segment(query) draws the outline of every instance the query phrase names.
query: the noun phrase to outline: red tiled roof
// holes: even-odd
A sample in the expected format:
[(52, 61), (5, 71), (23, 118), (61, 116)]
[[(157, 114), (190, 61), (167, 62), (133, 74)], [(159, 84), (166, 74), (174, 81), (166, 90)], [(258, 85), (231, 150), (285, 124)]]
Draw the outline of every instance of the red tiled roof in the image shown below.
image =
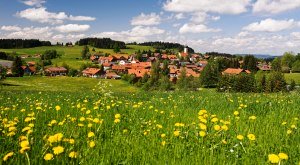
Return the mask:
[(249, 74), (250, 73), (252, 73), (248, 70), (246, 70), (238, 68), (239, 69), (233, 68), (227, 68), (226, 70), (221, 73), (226, 74), (230, 74), (237, 75), (243, 72), (245, 72)]
[(96, 68), (86, 68), (86, 69), (82, 71), (82, 73), (90, 75), (94, 75), (100, 72), (100, 69)]
[(105, 67), (109, 67), (113, 65), (110, 63), (103, 63), (102, 65)]
[(150, 70), (148, 69), (128, 69), (128, 74), (134, 74), (135, 76), (140, 78), (144, 76), (144, 74), (150, 74)]
[(112, 70), (126, 70), (126, 69), (125, 65), (113, 65), (112, 68)]

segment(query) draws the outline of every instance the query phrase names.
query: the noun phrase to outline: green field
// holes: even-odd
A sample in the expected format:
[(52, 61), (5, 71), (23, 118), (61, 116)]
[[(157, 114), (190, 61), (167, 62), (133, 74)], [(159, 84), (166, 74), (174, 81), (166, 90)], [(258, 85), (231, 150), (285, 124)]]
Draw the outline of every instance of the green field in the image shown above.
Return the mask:
[(300, 85), (300, 73), (288, 73), (290, 74), (285, 74), (285, 77), (288, 83), (292, 82), (290, 81), (293, 80), (297, 83), (296, 84)]
[(270, 164), (268, 156), (274, 156), (273, 161), (278, 161), (282, 164), (300, 164), (300, 142), (299, 117), (300, 94), (296, 92), (292, 93), (259, 94), (217, 93), (213, 90), (204, 89), (197, 92), (183, 92), (179, 91), (167, 92), (146, 92), (138, 90), (121, 81), (80, 78), (56, 77), (27, 77), (23, 78), (9, 78), (4, 81), (7, 85), (1, 87), (0, 96), (0, 144), (0, 164), (139, 164)]
[[(53, 65), (56, 65), (61, 66), (64, 62), (68, 64), (71, 68), (78, 69), (79, 69), (82, 64), (90, 62), (89, 60), (82, 60), (81, 57), (81, 53), (83, 46), (66, 47), (58, 46), (46, 46), (44, 47), (40, 47), (21, 49), (0, 49), (0, 51), (10, 53), (14, 52), (18, 55), (30, 55), (41, 54), (46, 51), (44, 50), (49, 50), (56, 49), (58, 53), (62, 55), (61, 58), (53, 59), (52, 61)], [(147, 51), (149, 50), (153, 51), (154, 50), (152, 47), (148, 46), (131, 45), (127, 45), (128, 49), (121, 49), (122, 54), (123, 53), (132, 54), (139, 50), (143, 51), (143, 50)], [(105, 53), (114, 54), (113, 50), (111, 49), (101, 49), (95, 48), (94, 47), (95, 51), (94, 53), (99, 52)], [(25, 61), (36, 61), (36, 62), (40, 59), (32, 58), (26, 58)], [(92, 52), (93, 47), (90, 47), (90, 51), (93, 55), (93, 50)]]

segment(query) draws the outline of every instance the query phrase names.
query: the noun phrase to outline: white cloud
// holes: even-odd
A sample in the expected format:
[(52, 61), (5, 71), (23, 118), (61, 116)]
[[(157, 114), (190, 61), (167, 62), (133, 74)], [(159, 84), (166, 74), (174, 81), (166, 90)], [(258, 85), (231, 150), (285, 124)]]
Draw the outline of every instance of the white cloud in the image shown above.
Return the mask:
[(253, 8), (253, 12), (256, 13), (260, 13), (275, 14), (290, 10), (298, 8), (300, 8), (300, 0), (258, 0), (254, 3)]
[(56, 13), (52, 12), (48, 12), (46, 8), (45, 7), (41, 7), (39, 8), (30, 8), (19, 12), (18, 11), (16, 15), (21, 18), (24, 18), (34, 22), (44, 23), (57, 24), (61, 24), (65, 21), (64, 20), (83, 21), (91, 21), (96, 19), (94, 17), (80, 16), (69, 16), (64, 12), (60, 12)]
[(51, 39), (51, 41), (55, 43), (56, 42), (60, 42), (65, 41), (63, 42), (73, 41), (71, 42), (78, 41), (80, 39), (87, 37), (85, 34), (70, 34), (66, 35), (60, 34), (56, 34), (58, 35), (54, 35)]
[(154, 27), (136, 26), (137, 27), (133, 27), (131, 30), (118, 32), (104, 32), (93, 35), (95, 37), (108, 37), (117, 40), (119, 40), (127, 42), (134, 42), (134, 41), (138, 42), (149, 41), (155, 38), (156, 39), (160, 37), (161, 35), (165, 33), (165, 30)]
[(24, 3), (25, 5), (32, 6), (41, 7), (42, 5), (43, 4), (47, 2), (44, 0), (24, 0), (20, 2)]
[(2, 25), (1, 30), (6, 31), (19, 31), (22, 29), (20, 27), (16, 26), (3, 26)]
[(163, 8), (167, 11), (176, 12), (192, 12), (190, 13), (199, 12), (208, 12), (212, 13), (229, 14), (239, 14), (243, 13), (247, 11), (247, 6), (249, 6), (251, 1), (252, 0), (221, 0), (223, 1), (217, 0), (169, 0), (164, 4)]
[(6, 34), (5, 33), (5, 38), (29, 39), (34, 39), (47, 40), (52, 37), (53, 32), (52, 32), (50, 27), (26, 27), (24, 28), (23, 28), (18, 31), (14, 31), (10, 33)]
[(268, 18), (268, 19), (263, 20), (259, 22), (256, 22), (252, 23), (247, 26), (243, 28), (243, 30), (252, 31), (270, 32), (276, 32), (284, 30), (290, 29), (298, 25), (300, 23), (295, 22), (293, 19), (285, 20), (276, 20)]
[(209, 28), (205, 25), (203, 24), (185, 24), (179, 29), (179, 33), (183, 34), (184, 33), (202, 33), (213, 32), (217, 32), (221, 31), (221, 29), (217, 29)]
[(89, 25), (85, 25), (71, 24), (66, 24), (68, 25), (63, 25), (55, 27), (55, 30), (60, 32), (63, 33), (72, 33), (76, 32), (74, 33), (83, 32), (89, 30), (90, 26)]
[(182, 19), (186, 18), (185, 17), (183, 13), (179, 13), (175, 15), (175, 18), (179, 20)]
[(140, 25), (148, 26), (151, 25), (156, 25), (160, 24), (161, 20), (160, 16), (155, 13), (151, 13), (148, 15), (147, 15), (143, 13), (142, 12), (139, 16), (135, 17), (134, 16), (132, 20), (131, 21), (131, 25), (135, 25), (133, 26)]
[(206, 20), (208, 16), (207, 14), (203, 12), (198, 12), (200, 13), (194, 13), (191, 19), (192, 22), (197, 23), (204, 23)]

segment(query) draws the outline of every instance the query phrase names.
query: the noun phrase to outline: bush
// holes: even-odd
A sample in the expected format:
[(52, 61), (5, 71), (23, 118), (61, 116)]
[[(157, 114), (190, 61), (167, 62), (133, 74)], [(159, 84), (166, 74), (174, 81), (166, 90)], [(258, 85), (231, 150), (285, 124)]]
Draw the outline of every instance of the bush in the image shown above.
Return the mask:
[(243, 73), (244, 74), (236, 75), (225, 75), (221, 77), (221, 79), (218, 84), (217, 91), (222, 92), (228, 91), (229, 92), (254, 92), (256, 91), (256, 87), (255, 86), (256, 82), (254, 76), (250, 74), (251, 75), (247, 74)]
[(281, 72), (272, 72), (268, 75), (267, 79), (266, 92), (273, 92), (286, 91), (286, 82), (284, 76)]

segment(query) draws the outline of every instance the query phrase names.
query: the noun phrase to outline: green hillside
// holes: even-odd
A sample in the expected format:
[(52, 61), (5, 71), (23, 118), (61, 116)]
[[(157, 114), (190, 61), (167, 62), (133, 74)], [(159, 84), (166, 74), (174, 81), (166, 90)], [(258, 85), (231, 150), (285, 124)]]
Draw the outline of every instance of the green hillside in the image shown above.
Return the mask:
[[(81, 51), (83, 47), (83, 46), (66, 47), (58, 46), (46, 46), (44, 47), (40, 47), (21, 49), (0, 49), (0, 51), (4, 52), (9, 53), (15, 52), (18, 55), (30, 55), (41, 54), (46, 50), (50, 50), (55, 49), (60, 54), (62, 54), (61, 58), (55, 59), (52, 60), (53, 65), (58, 65), (58, 66), (62, 65), (63, 62), (67, 63), (70, 67), (78, 70), (83, 63), (91, 62), (88, 60), (82, 60), (81, 57)], [(139, 50), (143, 51), (143, 50), (147, 51), (149, 50), (154, 51), (154, 48), (149, 46), (129, 45), (127, 45), (128, 49), (121, 49), (121, 53), (125, 53), (130, 54), (134, 53)], [(93, 47), (89, 47), (92, 54), (98, 52), (105, 53), (114, 54), (113, 50), (111, 49), (104, 49), (94, 48), (95, 52), (92, 51)], [(34, 58), (26, 58), (25, 61), (36, 61), (36, 62), (40, 59)]]

